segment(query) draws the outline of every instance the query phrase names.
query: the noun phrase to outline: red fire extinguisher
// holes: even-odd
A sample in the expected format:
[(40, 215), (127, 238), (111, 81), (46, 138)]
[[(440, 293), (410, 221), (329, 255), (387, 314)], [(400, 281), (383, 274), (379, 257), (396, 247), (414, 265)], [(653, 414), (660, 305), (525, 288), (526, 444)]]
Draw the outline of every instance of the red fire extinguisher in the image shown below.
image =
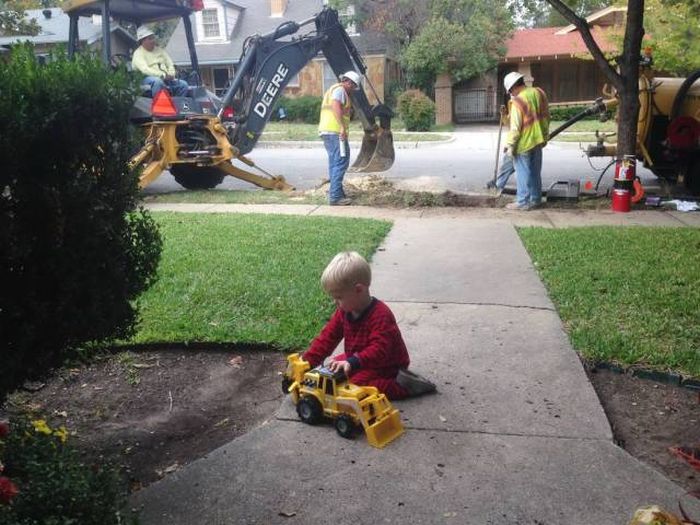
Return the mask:
[(630, 211), (635, 178), (636, 180), (636, 160), (634, 155), (625, 155), (622, 159), (618, 159), (616, 165), (614, 181), (612, 191), (612, 211), (615, 212), (625, 213)]

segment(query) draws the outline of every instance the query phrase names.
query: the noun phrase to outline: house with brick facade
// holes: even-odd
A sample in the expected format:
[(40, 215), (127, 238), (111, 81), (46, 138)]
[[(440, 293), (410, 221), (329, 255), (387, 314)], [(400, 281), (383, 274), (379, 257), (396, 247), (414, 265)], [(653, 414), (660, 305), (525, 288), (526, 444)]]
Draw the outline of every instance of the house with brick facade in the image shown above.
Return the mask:
[[(271, 33), (281, 24), (287, 21), (300, 21), (310, 18), (322, 10), (328, 0), (204, 0), (204, 9), (191, 15), (191, 19), (202, 82), (209, 89), (220, 95), (224, 92), (238, 65), (246, 39), (251, 35)], [(367, 75), (379, 98), (383, 100), (386, 87), (399, 78), (400, 72), (397, 61), (392, 58), (388, 41), (382, 33), (359, 31), (350, 26), (347, 30), (367, 66)], [(289, 83), (284, 92), (286, 96), (314, 95), (321, 96), (337, 79), (322, 55), (305, 66)], [(176, 66), (188, 68), (190, 61), (185, 34), (184, 23), (180, 21), (166, 47)], [(374, 103), (373, 91), (368, 89), (368, 98)]]
[[(593, 61), (578, 30), (572, 25), (564, 27), (530, 28), (516, 30), (506, 44), (507, 50), (504, 58), (497, 68), (485, 74), (454, 85), (448, 75), (443, 75), (436, 80), (435, 90), (437, 113), (436, 119), (439, 124), (452, 122), (460, 123), (498, 121), (498, 107), (502, 104), (505, 95), (502, 85), (503, 76), (512, 71), (523, 73), (527, 84), (541, 87), (547, 94), (552, 105), (588, 104), (600, 96), (606, 80), (603, 73)], [(624, 26), (626, 11), (625, 7), (609, 7), (593, 14), (587, 18), (593, 37), (604, 53), (615, 52), (615, 45), (613, 35)]]

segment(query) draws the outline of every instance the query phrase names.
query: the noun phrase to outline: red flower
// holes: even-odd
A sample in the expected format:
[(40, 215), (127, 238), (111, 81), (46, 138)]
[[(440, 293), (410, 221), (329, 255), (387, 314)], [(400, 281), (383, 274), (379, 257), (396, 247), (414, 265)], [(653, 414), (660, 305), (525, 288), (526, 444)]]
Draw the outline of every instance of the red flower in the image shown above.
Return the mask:
[(9, 434), (10, 430), (10, 428), (8, 422), (4, 421), (0, 421), (0, 438), (4, 438), (5, 437)]
[(18, 495), (19, 492), (16, 486), (9, 478), (5, 477), (0, 477), (0, 503), (5, 504), (9, 504), (14, 497)]

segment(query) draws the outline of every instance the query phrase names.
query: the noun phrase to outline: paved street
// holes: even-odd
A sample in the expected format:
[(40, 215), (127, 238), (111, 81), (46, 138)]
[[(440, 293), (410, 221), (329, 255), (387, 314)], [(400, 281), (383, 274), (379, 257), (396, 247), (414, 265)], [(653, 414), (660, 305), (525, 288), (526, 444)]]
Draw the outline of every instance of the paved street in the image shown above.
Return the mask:
[[(453, 134), (454, 140), (448, 143), (438, 144), (423, 143), (418, 149), (414, 144), (397, 144), (395, 164), (382, 175), (402, 188), (418, 191), (443, 191), (448, 190), (459, 193), (483, 192), (484, 182), (493, 176), (497, 138), (497, 126), (482, 126), (459, 127)], [(326, 175), (327, 156), (320, 143), (313, 147), (269, 147), (263, 143), (248, 156), (267, 171), (283, 176), (299, 190), (313, 189)], [(592, 168), (601, 169), (607, 165), (609, 158), (593, 158), (589, 164), (578, 143), (552, 142), (545, 150), (542, 176), (544, 190), (555, 181), (565, 179), (596, 182), (600, 173)], [(166, 173), (146, 189), (146, 193), (162, 193), (176, 191), (183, 189)], [(218, 188), (223, 189), (253, 189), (252, 185), (228, 177)], [(649, 171), (638, 166), (638, 172), (645, 185), (657, 185), (657, 178)], [(609, 186), (612, 182), (614, 168), (610, 168), (604, 178), (600, 187)], [(356, 146), (351, 154), (353, 161), (358, 150)], [(508, 183), (514, 188), (515, 178)]]

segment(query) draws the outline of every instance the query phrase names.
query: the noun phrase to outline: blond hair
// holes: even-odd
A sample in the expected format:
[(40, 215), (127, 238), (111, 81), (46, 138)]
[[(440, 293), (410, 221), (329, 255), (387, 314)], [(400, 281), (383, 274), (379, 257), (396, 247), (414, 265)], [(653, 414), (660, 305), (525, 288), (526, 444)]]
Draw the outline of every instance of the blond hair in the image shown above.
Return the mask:
[(326, 291), (335, 290), (346, 290), (351, 288), (356, 284), (363, 284), (369, 286), (371, 282), (371, 270), (369, 265), (365, 259), (358, 253), (354, 252), (342, 252), (337, 254), (331, 261), (325, 269), (321, 277), (321, 282), (323, 287)]

